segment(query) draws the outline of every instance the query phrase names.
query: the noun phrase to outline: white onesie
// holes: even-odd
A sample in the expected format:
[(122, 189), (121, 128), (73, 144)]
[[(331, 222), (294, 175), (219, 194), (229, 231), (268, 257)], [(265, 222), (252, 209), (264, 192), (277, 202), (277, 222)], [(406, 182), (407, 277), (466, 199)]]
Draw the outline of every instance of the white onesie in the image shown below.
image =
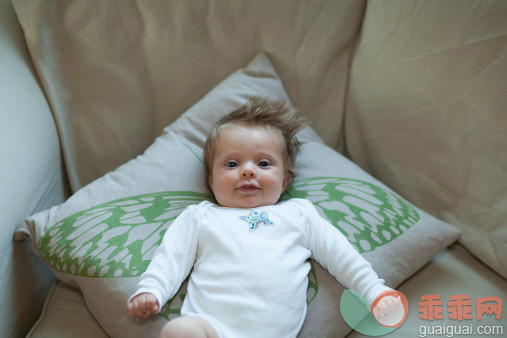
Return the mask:
[(193, 267), (181, 311), (181, 315), (198, 315), (208, 320), (221, 337), (296, 337), (304, 321), (307, 305), (306, 298), (310, 266), (308, 259), (312, 257), (331, 273), (344, 286), (360, 292), (370, 304), (384, 291), (390, 290), (372, 269), (370, 264), (360, 256), (343, 235), (328, 222), (320, 216), (311, 202), (303, 199), (293, 199), (272, 205), (249, 209), (241, 209), (224, 207), (205, 201), (187, 208), (170, 226), (146, 271), (141, 276), (136, 293), (131, 297), (144, 292), (152, 293), (162, 307), (175, 294)]

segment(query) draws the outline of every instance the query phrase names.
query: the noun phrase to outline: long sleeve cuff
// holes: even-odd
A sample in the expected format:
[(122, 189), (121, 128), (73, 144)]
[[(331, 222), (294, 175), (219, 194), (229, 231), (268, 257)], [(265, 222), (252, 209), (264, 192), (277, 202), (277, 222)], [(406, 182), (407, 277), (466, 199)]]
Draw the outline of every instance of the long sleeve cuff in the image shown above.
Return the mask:
[(382, 284), (377, 284), (369, 290), (368, 290), (364, 296), (369, 306), (372, 307), (374, 302), (380, 299), (381, 298), (380, 296), (384, 295), (384, 293), (392, 291), (396, 292), (396, 291)]

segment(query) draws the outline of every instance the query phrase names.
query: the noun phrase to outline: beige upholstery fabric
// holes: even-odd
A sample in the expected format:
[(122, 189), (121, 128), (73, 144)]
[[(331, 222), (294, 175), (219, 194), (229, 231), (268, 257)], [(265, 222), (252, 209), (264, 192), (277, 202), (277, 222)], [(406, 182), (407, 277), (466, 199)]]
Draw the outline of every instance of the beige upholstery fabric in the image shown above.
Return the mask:
[(43, 310), (39, 319), (27, 336), (27, 338), (46, 338), (63, 337), (86, 338), (84, 337), (103, 338), (108, 337), (91, 314), (85, 304), (82, 293), (78, 289), (57, 280), (54, 284), (47, 299)]
[(13, 0), (13, 3), (26, 36), (27, 44), (58, 123), (69, 176), (74, 191), (139, 154), (173, 121), (229, 74), (247, 63), (260, 52), (266, 52), (271, 58), (296, 106), (309, 113), (314, 128), (328, 144), (334, 147), (339, 141), (346, 84), (352, 45), (356, 39), (363, 15), (364, 1), (297, 0), (227, 1), (153, 1), (54, 1)]
[(462, 232), (461, 242), (482, 260), (502, 275), (507, 277), (507, 230), (505, 212), (507, 208), (507, 116), (505, 112), (507, 105), (507, 1), (372, 1), (368, 3), (362, 35), (352, 66), (345, 126), (347, 150), (354, 161), (393, 188), (409, 200), (438, 217), (460, 228)]

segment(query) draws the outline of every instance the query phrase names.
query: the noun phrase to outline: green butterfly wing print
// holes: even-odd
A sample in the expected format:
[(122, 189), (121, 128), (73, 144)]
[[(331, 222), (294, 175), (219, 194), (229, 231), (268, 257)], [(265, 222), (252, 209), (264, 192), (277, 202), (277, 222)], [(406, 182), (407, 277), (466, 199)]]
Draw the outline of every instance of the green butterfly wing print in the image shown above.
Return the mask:
[(361, 252), (368, 252), (393, 240), (420, 220), (420, 215), (412, 206), (395, 194), (368, 182), (353, 179), (333, 177), (315, 177), (308, 179), (296, 180), (289, 188), (283, 197), (284, 199), (293, 198), (304, 198), (310, 200), (337, 229), (341, 231), (354, 246)]
[(204, 200), (214, 200), (210, 195), (185, 191), (172, 191), (139, 195), (107, 202), (72, 215), (62, 220), (49, 229), (40, 239), (38, 245), (44, 260), (56, 271), (84, 277), (135, 277), (145, 271), (155, 250), (157, 249), (168, 226), (188, 205), (199, 203)]

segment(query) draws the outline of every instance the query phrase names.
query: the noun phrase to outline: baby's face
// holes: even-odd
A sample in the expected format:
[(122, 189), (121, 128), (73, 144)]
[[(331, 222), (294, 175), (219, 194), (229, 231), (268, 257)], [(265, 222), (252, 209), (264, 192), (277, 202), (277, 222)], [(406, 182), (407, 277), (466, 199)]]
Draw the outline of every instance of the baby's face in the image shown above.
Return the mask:
[(231, 126), (223, 130), (218, 139), (218, 144), (211, 169), (210, 186), (219, 204), (226, 207), (245, 208), (252, 208), (260, 206), (275, 204), (289, 183), (291, 176), (284, 164), (284, 149), (281, 142), (281, 138), (276, 132), (261, 128), (252, 128), (244, 126)]

